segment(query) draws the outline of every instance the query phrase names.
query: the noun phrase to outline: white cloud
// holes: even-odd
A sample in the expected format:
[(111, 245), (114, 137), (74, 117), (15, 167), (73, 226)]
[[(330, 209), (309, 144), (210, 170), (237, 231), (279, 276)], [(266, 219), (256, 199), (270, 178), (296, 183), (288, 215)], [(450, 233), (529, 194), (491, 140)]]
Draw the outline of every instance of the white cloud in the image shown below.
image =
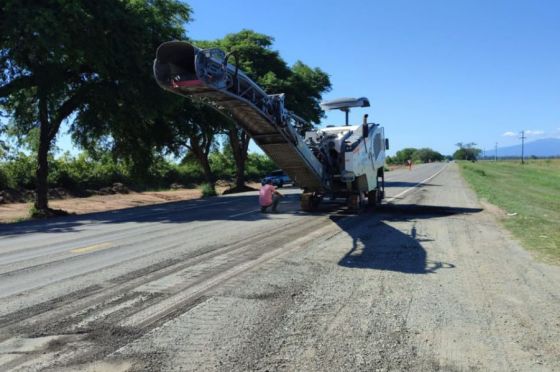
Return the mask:
[(502, 136), (507, 137), (513, 137), (517, 136), (517, 133), (511, 131), (507, 131), (503, 133)]
[(525, 133), (526, 136), (539, 136), (544, 134), (545, 132), (541, 130), (526, 130)]

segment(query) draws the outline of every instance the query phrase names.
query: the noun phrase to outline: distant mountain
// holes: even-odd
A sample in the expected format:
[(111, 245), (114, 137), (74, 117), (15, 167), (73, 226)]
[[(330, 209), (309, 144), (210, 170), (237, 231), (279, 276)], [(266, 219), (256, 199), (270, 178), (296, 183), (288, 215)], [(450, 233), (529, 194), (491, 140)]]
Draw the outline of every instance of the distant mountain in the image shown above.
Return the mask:
[[(525, 143), (524, 149), (524, 153), (526, 157), (532, 156), (543, 157), (560, 156), (560, 138), (548, 138)], [(498, 157), (521, 157), (521, 144), (518, 145), (498, 148)], [(486, 156), (493, 156), (494, 152), (491, 150), (486, 150)]]

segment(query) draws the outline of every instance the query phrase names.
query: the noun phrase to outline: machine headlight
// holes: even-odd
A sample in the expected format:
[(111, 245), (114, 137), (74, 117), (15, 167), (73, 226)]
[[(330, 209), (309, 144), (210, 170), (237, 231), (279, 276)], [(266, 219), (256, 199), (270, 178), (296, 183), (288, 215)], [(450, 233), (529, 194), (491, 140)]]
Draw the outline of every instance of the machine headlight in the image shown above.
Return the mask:
[(352, 182), (354, 181), (356, 177), (354, 173), (355, 172), (347, 171), (343, 171), (341, 174), (341, 181), (344, 182)]

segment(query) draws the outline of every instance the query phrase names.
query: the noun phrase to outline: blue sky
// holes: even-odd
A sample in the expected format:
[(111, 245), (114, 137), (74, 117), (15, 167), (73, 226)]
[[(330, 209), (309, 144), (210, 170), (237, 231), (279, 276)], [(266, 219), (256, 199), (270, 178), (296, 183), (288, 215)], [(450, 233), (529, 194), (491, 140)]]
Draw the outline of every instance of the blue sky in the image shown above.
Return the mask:
[[(363, 113), (369, 113), (372, 120), (382, 124), (391, 140), (392, 152), (405, 147), (429, 147), (447, 154), (453, 153), (456, 142), (476, 142), (480, 148), (493, 148), (496, 141), (501, 147), (518, 143), (518, 131), (528, 130), (529, 140), (548, 137), (560, 137), (560, 1), (401, 1), (306, 1), (302, 0), (266, 1), (223, 1), (189, 0), (195, 20), (186, 26), (191, 39), (214, 39), (246, 28), (275, 37), (274, 47), (290, 65), (298, 59), (313, 67), (319, 67), (330, 75), (334, 89), (323, 98), (328, 99), (349, 96), (367, 96), (372, 104), (371, 110), (357, 109), (352, 117), (358, 122)], [(330, 112), (322, 124), (341, 123), (344, 118), (339, 112)]]
[[(358, 1), (310, 0), (258, 1), (254, 0), (230, 1), (187, 0), (194, 12), (192, 22), (186, 25), (189, 37), (194, 40), (216, 39), (245, 28), (275, 37), (274, 47), (289, 64), (301, 60), (312, 67), (319, 67), (330, 75), (333, 88), (324, 99), (367, 96), (373, 107), (354, 110), (351, 119), (358, 123), (363, 113), (369, 113), (370, 120), (382, 124), (391, 143), (390, 155), (405, 147), (430, 147), (445, 154), (453, 154), (457, 142), (475, 142), (481, 149), (493, 150), (496, 142), (502, 147), (518, 144), (520, 131), (525, 130), (527, 141), (551, 137), (560, 138), (560, 1), (503, 1), (457, 0), (453, 1), (415, 0)], [(56, 144), (63, 150), (77, 152), (63, 128)], [(336, 111), (328, 113), (321, 125), (344, 123), (343, 115)], [(254, 144), (250, 149), (256, 151)]]

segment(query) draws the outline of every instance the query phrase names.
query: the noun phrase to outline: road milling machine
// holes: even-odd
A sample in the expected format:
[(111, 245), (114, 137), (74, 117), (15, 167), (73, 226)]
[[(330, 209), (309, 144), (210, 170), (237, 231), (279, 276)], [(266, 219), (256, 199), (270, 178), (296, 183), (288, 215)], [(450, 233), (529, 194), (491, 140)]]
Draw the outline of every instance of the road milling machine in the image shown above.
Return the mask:
[(165, 90), (205, 102), (230, 116), (278, 166), (288, 174), (297, 186), (303, 189), (301, 208), (306, 211), (312, 211), (325, 196), (334, 198), (345, 197), (350, 208), (357, 209), (366, 204), (377, 206), (384, 197), (384, 176), (385, 154), (388, 144), (382, 126), (367, 121), (368, 115), (363, 115), (363, 123), (349, 126), (349, 112), (351, 108), (371, 106), (367, 98), (345, 98), (322, 103), (322, 108), (328, 110), (340, 110), (345, 112), (346, 122), (341, 126), (329, 126), (309, 132), (310, 125), (284, 106), (284, 94), (268, 94), (240, 70), (236, 64), (229, 63), (231, 58), (235, 61), (235, 54), (226, 53), (219, 49), (200, 49), (185, 41), (170, 41), (159, 46), (154, 63), (154, 75), (159, 85)]

